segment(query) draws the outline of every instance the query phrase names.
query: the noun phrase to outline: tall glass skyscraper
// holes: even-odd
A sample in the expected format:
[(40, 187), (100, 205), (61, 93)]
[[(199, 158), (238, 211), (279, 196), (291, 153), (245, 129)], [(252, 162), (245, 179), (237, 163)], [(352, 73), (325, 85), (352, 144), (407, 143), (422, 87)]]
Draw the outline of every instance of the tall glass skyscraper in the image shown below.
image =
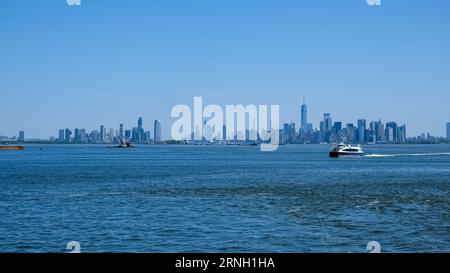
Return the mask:
[(359, 120), (358, 121), (358, 142), (362, 144), (366, 142), (365, 135), (366, 125), (366, 121), (365, 119), (361, 119)]
[(305, 100), (303, 97), (303, 104), (301, 106), (301, 128), (302, 132), (307, 133), (307, 105), (305, 104)]
[(101, 125), (100, 128), (100, 140), (102, 143), (106, 142), (106, 131), (104, 125)]
[(157, 142), (161, 141), (161, 121), (159, 120), (155, 120), (154, 125), (154, 141)]
[(120, 138), (123, 138), (124, 136), (124, 128), (123, 124), (120, 124), (119, 135)]
[(325, 132), (330, 132), (332, 129), (332, 119), (330, 114), (328, 113), (324, 113), (324, 123), (325, 129), (324, 127)]

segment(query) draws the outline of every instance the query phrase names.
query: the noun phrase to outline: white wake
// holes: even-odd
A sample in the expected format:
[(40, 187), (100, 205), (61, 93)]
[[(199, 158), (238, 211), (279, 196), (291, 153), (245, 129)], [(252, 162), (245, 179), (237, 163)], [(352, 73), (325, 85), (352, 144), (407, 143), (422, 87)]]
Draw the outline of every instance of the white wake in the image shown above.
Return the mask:
[(414, 156), (450, 156), (450, 153), (416, 153), (412, 154), (370, 154), (364, 155), (367, 157), (395, 157)]

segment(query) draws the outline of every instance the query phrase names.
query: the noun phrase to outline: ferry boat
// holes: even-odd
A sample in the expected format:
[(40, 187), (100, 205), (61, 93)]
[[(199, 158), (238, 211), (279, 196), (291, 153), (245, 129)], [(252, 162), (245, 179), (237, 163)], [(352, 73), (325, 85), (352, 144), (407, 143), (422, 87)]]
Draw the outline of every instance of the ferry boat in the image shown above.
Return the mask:
[(365, 155), (360, 145), (356, 146), (349, 145), (349, 144), (340, 143), (338, 144), (334, 144), (331, 149), (328, 156), (332, 157), (351, 156), (361, 156)]

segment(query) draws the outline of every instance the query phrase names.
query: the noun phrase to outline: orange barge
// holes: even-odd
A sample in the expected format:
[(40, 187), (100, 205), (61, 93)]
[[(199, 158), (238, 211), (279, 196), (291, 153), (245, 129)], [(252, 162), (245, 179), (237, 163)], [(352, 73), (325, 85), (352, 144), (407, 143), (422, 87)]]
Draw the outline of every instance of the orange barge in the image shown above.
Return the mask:
[(0, 150), (24, 150), (24, 146), (0, 146)]

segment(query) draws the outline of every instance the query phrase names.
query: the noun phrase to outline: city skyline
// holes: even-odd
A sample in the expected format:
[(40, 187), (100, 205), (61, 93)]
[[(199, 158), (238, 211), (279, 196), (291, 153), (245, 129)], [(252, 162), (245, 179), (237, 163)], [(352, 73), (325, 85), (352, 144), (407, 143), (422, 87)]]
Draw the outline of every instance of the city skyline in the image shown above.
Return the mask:
[[(377, 7), (367, 5), (366, 1), (238, 1), (190, 2), (176, 0), (168, 2), (141, 1), (131, 4), (118, 2), (84, 1), (81, 6), (73, 7), (62, 1), (19, 1), (2, 1), (0, 6), (0, 96), (9, 100), (0, 109), (0, 135), (17, 135), (19, 130), (26, 130), (27, 135), (43, 138), (54, 133), (55, 128), (76, 127), (96, 128), (99, 122), (110, 128), (119, 120), (125, 124), (133, 124), (136, 116), (159, 117), (163, 124), (170, 124), (170, 110), (173, 105), (188, 102), (192, 97), (202, 95), (209, 104), (280, 104), (280, 119), (301, 124), (296, 109), (305, 95), (310, 111), (309, 120), (315, 124), (321, 121), (323, 112), (334, 113), (334, 119), (349, 121), (361, 119), (394, 120), (407, 125), (410, 136), (426, 132), (445, 137), (445, 124), (450, 118), (450, 110), (442, 103), (450, 100), (450, 84), (447, 76), (450, 72), (450, 37), (448, 33), (450, 1), (387, 1)], [(169, 127), (164, 126), (161, 138), (169, 137)]]
[[(329, 143), (342, 142), (366, 144), (367, 143), (406, 143), (407, 139), (421, 138), (426, 140), (431, 138), (436, 139), (428, 132), (413, 136), (407, 134), (406, 125), (401, 125), (394, 121), (390, 121), (383, 123), (380, 119), (376, 120), (358, 119), (356, 122), (348, 121), (333, 120), (332, 114), (328, 113), (323, 113), (323, 120), (316, 126), (308, 120), (309, 113), (305, 97), (303, 97), (303, 101), (299, 108), (300, 125), (293, 122), (281, 122), (280, 135), (280, 144), (295, 143)], [(46, 140), (55, 141), (61, 143), (118, 143), (122, 138), (137, 143), (155, 143), (174, 139), (162, 137), (162, 124), (161, 120), (155, 119), (153, 122), (153, 131), (144, 129), (143, 117), (138, 117), (137, 122), (137, 126), (127, 127), (121, 122), (118, 127), (109, 127), (109, 132), (104, 125), (98, 126), (99, 130), (93, 129), (89, 132), (84, 128), (77, 127), (72, 130), (69, 128), (62, 128), (58, 130), (58, 135), (39, 140)], [(226, 137), (227, 126), (223, 125), (222, 131), (216, 132), (218, 136), (217, 140), (232, 140)], [(249, 141), (249, 128), (247, 123), (246, 130), (243, 132), (238, 131), (232, 139), (236, 140), (239, 134), (245, 136), (245, 141)], [(25, 134), (24, 130), (20, 130), (16, 138), (18, 142), (23, 142), (27, 139), (40, 139), (38, 138), (25, 138)], [(442, 138), (450, 141), (450, 122), (446, 122), (446, 136), (437, 136), (437, 139)], [(204, 132), (211, 130), (202, 128), (203, 136), (210, 133)], [(187, 140), (194, 141), (194, 133), (192, 133), (192, 138)], [(3, 140), (7, 137), (1, 134), (0, 136)], [(204, 124), (209, 119), (204, 119)]]

